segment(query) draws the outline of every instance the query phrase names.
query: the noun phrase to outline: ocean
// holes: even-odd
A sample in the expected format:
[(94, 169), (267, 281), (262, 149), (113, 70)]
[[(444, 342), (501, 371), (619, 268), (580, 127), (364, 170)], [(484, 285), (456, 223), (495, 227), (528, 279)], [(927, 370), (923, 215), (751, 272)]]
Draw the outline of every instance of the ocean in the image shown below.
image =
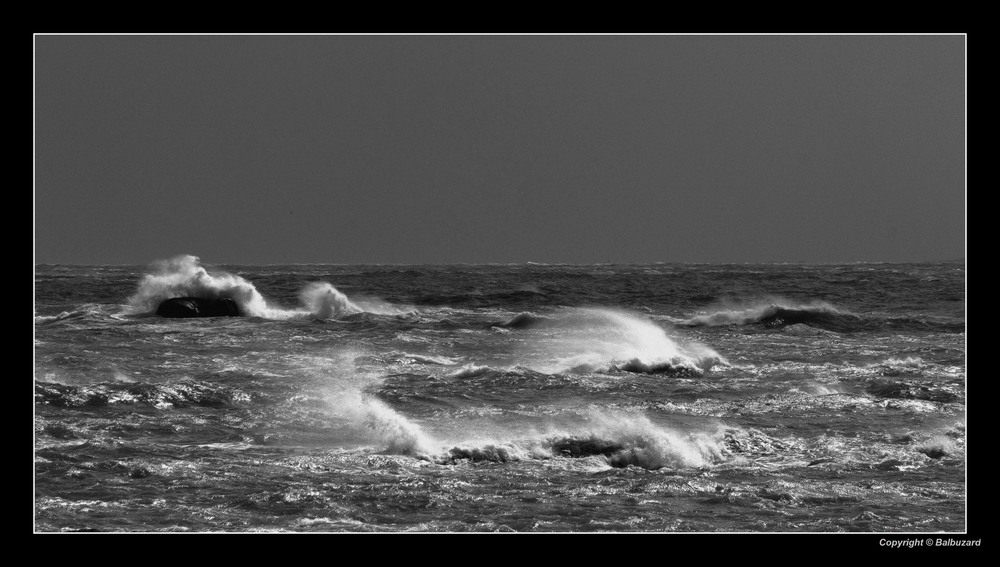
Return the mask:
[[(961, 533), (967, 529), (965, 263), (743, 264), (207, 265), (191, 255), (138, 266), (35, 265), (34, 281), (34, 531), (39, 532), (782, 532)], [(175, 297), (233, 298), (241, 316), (178, 318), (156, 315), (160, 302)]]

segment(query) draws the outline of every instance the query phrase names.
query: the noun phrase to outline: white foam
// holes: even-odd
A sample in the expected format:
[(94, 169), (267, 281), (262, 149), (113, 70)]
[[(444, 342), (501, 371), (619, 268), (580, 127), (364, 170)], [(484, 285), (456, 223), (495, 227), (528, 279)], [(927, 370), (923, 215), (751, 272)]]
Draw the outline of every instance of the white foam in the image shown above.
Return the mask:
[(422, 364), (447, 366), (457, 364), (454, 360), (441, 356), (422, 355), (406, 353), (402, 353), (397, 355), (405, 361)]
[(310, 372), (318, 372), (326, 377), (328, 383), (323, 395), (329, 406), (331, 417), (340, 420), (353, 432), (369, 442), (381, 446), (391, 453), (418, 454), (428, 454), (434, 451), (435, 443), (419, 426), (397, 412), (380, 400), (366, 393), (366, 387), (381, 380), (381, 376), (365, 372), (356, 368), (353, 361), (358, 358), (358, 353), (342, 352), (329, 359), (317, 361), (317, 366)]
[(470, 378), (481, 375), (491, 370), (489, 366), (470, 364), (466, 364), (459, 369), (447, 375), (447, 377), (455, 379)]
[(338, 318), (343, 316), (363, 312), (360, 308), (354, 304), (342, 293), (329, 283), (323, 282), (312, 282), (300, 294), (300, 300), (307, 309), (309, 314), (315, 317), (323, 319), (332, 318)]
[(590, 424), (586, 432), (605, 439), (619, 441), (628, 448), (616, 457), (625, 461), (646, 468), (657, 468), (666, 466), (681, 467), (704, 467), (723, 460), (722, 443), (724, 430), (721, 426), (709, 431), (685, 432), (663, 425), (656, 425), (644, 414), (602, 412), (595, 410), (588, 415)]
[(558, 317), (558, 322), (548, 339), (541, 343), (541, 350), (548, 360), (530, 362), (525, 365), (543, 372), (554, 373), (576, 368), (607, 368), (617, 365), (630, 365), (637, 368), (653, 368), (666, 365), (697, 370), (706, 370), (719, 363), (726, 363), (725, 359), (708, 346), (697, 342), (676, 340), (657, 324), (637, 314), (607, 309), (585, 308), (569, 310)]
[(377, 299), (367, 298), (355, 303), (328, 282), (311, 282), (298, 294), (302, 308), (286, 309), (269, 305), (253, 284), (241, 277), (216, 270), (210, 272), (200, 265), (199, 258), (189, 255), (182, 255), (171, 259), (153, 262), (152, 273), (142, 276), (137, 293), (129, 299), (129, 307), (133, 313), (151, 313), (165, 300), (178, 297), (196, 297), (208, 299), (231, 298), (236, 302), (242, 315), (279, 320), (309, 318), (338, 318), (362, 312), (378, 314), (395, 315), (409, 312)]
[(141, 279), (137, 293), (129, 299), (129, 303), (135, 313), (147, 313), (155, 311), (161, 302), (167, 299), (178, 297), (197, 297), (211, 299), (230, 297), (236, 302), (242, 313), (252, 316), (265, 316), (269, 310), (264, 299), (252, 284), (238, 276), (222, 272), (210, 273), (201, 266), (198, 258), (190, 255), (182, 255), (171, 259), (153, 262), (153, 273), (146, 275)]
[(891, 357), (882, 362), (883, 365), (896, 367), (900, 366), (918, 368), (924, 368), (926, 365), (921, 357), (908, 357), (901, 359)]
[(643, 413), (603, 411), (594, 409), (574, 418), (557, 423), (553, 422), (527, 431), (522, 428), (506, 429), (495, 424), (481, 425), (477, 430), (467, 423), (450, 444), (452, 449), (433, 458), (437, 462), (448, 462), (458, 459), (466, 459), (502, 462), (527, 459), (546, 460), (571, 457), (587, 466), (593, 466), (598, 463), (600, 467), (633, 465), (651, 469), (666, 467), (679, 468), (694, 468), (711, 466), (724, 460), (723, 439), (725, 428), (712, 426), (706, 429), (686, 431), (653, 422)]

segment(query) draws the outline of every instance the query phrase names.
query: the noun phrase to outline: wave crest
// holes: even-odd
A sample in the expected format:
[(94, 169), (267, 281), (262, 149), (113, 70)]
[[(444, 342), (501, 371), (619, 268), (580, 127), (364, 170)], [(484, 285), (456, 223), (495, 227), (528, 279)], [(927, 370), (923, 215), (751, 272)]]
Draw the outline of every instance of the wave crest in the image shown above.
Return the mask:
[(713, 431), (682, 431), (666, 426), (655, 424), (644, 415), (623, 414), (611, 415), (594, 412), (589, 416), (590, 426), (590, 435), (551, 438), (550, 445), (555, 453), (571, 456), (603, 455), (611, 467), (637, 466), (648, 469), (657, 469), (665, 467), (682, 468), (692, 468), (708, 466), (720, 462), (724, 457), (722, 443), (724, 431), (720, 429)]
[(750, 305), (724, 306), (713, 312), (677, 322), (681, 326), (719, 326), (757, 324), (764, 326), (781, 326), (799, 323), (808, 323), (843, 314), (840, 310), (826, 302), (819, 301), (800, 303), (782, 300), (767, 300), (767, 301)]
[(232, 298), (240, 308), (240, 312), (253, 316), (263, 316), (267, 311), (267, 305), (264, 299), (254, 286), (241, 277), (223, 272), (210, 273), (200, 265), (199, 258), (189, 255), (182, 255), (171, 259), (154, 262), (152, 266), (153, 272), (144, 276), (141, 280), (136, 294), (129, 298), (129, 303), (135, 313), (152, 313), (164, 300), (180, 297), (196, 297), (206, 299)]
[(361, 308), (352, 303), (347, 296), (328, 283), (324, 282), (312, 282), (300, 294), (300, 300), (312, 315), (318, 318), (337, 318), (362, 312)]
[(727, 363), (724, 358), (708, 346), (692, 341), (686, 341), (670, 336), (664, 328), (641, 316), (626, 312), (606, 309), (587, 308), (573, 310), (553, 324), (557, 328), (551, 339), (542, 343), (546, 355), (559, 357), (553, 362), (544, 362), (538, 370), (551, 373), (568, 371), (576, 373), (590, 369), (599, 370), (671, 374), (702, 374), (716, 365)]
[(181, 297), (192, 297), (206, 299), (230, 298), (235, 301), (241, 313), (247, 316), (271, 319), (320, 318), (341, 318), (362, 313), (371, 313), (381, 315), (396, 315), (409, 313), (378, 299), (370, 298), (353, 301), (328, 282), (311, 282), (298, 294), (303, 309), (284, 309), (270, 306), (253, 284), (239, 276), (216, 270), (210, 272), (201, 265), (198, 257), (190, 255), (181, 255), (168, 260), (153, 262), (151, 273), (142, 277), (136, 293), (128, 300), (132, 312), (138, 314), (153, 313), (164, 300)]
[(722, 461), (726, 455), (723, 430), (709, 431), (683, 431), (652, 423), (645, 415), (627, 414), (609, 414), (593, 411), (587, 417), (586, 423), (573, 426), (571, 431), (552, 432), (531, 438), (515, 441), (473, 443), (456, 446), (430, 459), (440, 464), (455, 464), (459, 461), (502, 463), (530, 459), (596, 459), (604, 465), (619, 468), (634, 466), (648, 469), (673, 468), (694, 468), (710, 466)]

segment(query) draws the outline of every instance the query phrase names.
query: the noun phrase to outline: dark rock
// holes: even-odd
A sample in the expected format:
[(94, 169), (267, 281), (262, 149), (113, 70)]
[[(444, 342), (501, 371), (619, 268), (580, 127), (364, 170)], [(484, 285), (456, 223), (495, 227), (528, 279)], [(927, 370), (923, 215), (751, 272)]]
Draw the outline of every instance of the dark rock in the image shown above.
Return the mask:
[(937, 447), (926, 447), (922, 448), (919, 448), (918, 451), (933, 459), (939, 459), (949, 454), (943, 448)]
[(167, 299), (160, 304), (156, 313), (162, 317), (173, 318), (236, 316), (241, 315), (235, 301), (231, 298), (226, 297), (215, 299), (209, 299), (189, 297)]
[(129, 478), (144, 478), (150, 476), (150, 471), (144, 467), (136, 467), (129, 470)]

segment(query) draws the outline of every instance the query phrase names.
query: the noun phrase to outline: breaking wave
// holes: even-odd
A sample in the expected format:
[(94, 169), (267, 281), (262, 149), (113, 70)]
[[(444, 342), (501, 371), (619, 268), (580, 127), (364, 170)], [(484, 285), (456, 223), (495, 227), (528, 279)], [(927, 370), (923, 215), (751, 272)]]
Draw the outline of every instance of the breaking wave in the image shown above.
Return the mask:
[(687, 432), (652, 423), (646, 416), (633, 414), (610, 414), (593, 411), (586, 418), (587, 424), (570, 427), (571, 431), (553, 430), (528, 439), (462, 444), (456, 445), (431, 459), (441, 464), (454, 464), (460, 460), (496, 462), (500, 463), (530, 459), (578, 459), (591, 458), (611, 467), (620, 468), (635, 466), (647, 469), (708, 467), (727, 458), (724, 443), (725, 432), (722, 428), (706, 432)]
[(845, 313), (825, 302), (815, 302), (800, 304), (789, 302), (774, 303), (768, 302), (761, 304), (724, 308), (707, 314), (695, 316), (685, 320), (678, 321), (678, 325), (693, 327), (704, 326), (757, 325), (765, 327), (780, 327), (801, 323), (823, 327), (843, 317), (856, 317)]
[(665, 329), (645, 318), (625, 311), (592, 308), (569, 309), (544, 324), (548, 335), (536, 345), (549, 360), (524, 364), (539, 371), (553, 373), (566, 371), (579, 372), (608, 370), (647, 373), (686, 374), (700, 374), (709, 370), (714, 366), (728, 363), (723, 357), (706, 345), (693, 341), (686, 341), (670, 336)]
[(895, 330), (959, 333), (966, 331), (964, 322), (940, 319), (912, 317), (898, 317), (870, 314), (860, 315), (841, 309), (823, 301), (815, 301), (802, 303), (780, 299), (770, 299), (748, 304), (724, 305), (711, 312), (673, 321), (679, 326), (687, 327), (750, 326), (767, 329), (782, 329), (794, 325), (804, 325), (822, 330), (843, 333), (864, 331)]
[(384, 315), (396, 315), (408, 312), (376, 299), (354, 302), (328, 282), (311, 282), (298, 294), (302, 307), (297, 309), (286, 309), (269, 305), (253, 284), (239, 276), (219, 271), (210, 272), (200, 264), (199, 258), (189, 255), (182, 255), (171, 259), (155, 262), (152, 266), (152, 273), (145, 275), (140, 281), (138, 291), (128, 300), (133, 314), (152, 314), (164, 300), (185, 297), (209, 299), (231, 298), (236, 302), (239, 312), (248, 316), (270, 319), (284, 319), (303, 318), (336, 319), (360, 313), (370, 313)]

